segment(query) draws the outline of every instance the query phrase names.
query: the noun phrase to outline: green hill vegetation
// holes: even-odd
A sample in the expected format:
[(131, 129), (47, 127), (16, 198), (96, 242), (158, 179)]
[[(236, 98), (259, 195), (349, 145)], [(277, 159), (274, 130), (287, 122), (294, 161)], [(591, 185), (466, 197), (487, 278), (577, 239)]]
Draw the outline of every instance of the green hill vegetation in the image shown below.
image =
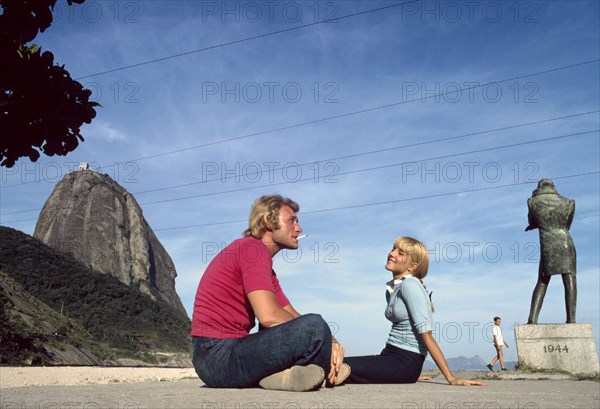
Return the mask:
[[(153, 362), (155, 352), (189, 352), (191, 345), (189, 335), (190, 321), (164, 302), (142, 293), (136, 288), (124, 284), (114, 277), (91, 270), (71, 256), (52, 249), (40, 241), (17, 230), (0, 226), (0, 270), (10, 277), (27, 292), (60, 315), (70, 319), (76, 324), (45, 323), (48, 328), (62, 328), (62, 337), (73, 333), (69, 328), (78, 325), (90, 334), (100, 347), (97, 351), (106, 359), (106, 354), (101, 352), (109, 349), (111, 358), (132, 358)], [(23, 325), (15, 322), (20, 331), (13, 332), (13, 341), (18, 342), (18, 336), (27, 335)], [(5, 332), (0, 340), (3, 344), (11, 338)], [(77, 332), (78, 343), (85, 339), (81, 332)], [(8, 300), (3, 296), (0, 302), (4, 308)], [(23, 346), (33, 347), (21, 339)], [(7, 314), (3, 307), (2, 314)]]
[(0, 330), (0, 363), (9, 364), (54, 364), (71, 363), (96, 365), (103, 364), (113, 354), (94, 340), (92, 336), (76, 322), (55, 311), (24, 290), (21, 286), (6, 274), (0, 271)]

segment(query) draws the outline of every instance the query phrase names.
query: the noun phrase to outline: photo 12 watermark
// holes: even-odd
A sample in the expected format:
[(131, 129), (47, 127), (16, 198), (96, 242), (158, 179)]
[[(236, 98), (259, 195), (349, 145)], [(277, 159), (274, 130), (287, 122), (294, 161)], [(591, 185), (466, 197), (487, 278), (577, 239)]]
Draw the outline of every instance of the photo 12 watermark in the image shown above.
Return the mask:
[(422, 103), (498, 103), (502, 102), (530, 104), (540, 102), (538, 96), (540, 89), (539, 85), (535, 82), (531, 81), (523, 82), (516, 81), (509, 83), (492, 82), (488, 83), (473, 82), (469, 81), (465, 82), (457, 82), (453, 81), (445, 82), (416, 82), (402, 82), (401, 86), (402, 102), (420, 101)]
[(86, 1), (82, 4), (77, 4), (69, 5), (66, 0), (60, 0), (54, 6), (52, 10), (53, 22), (72, 23), (89, 23), (94, 24), (104, 22), (127, 24), (135, 24), (140, 22), (141, 10), (141, 2), (135, 1)]
[(317, 401), (309, 403), (289, 401), (290, 402), (272, 401), (259, 401), (235, 402), (202, 401), (196, 407), (200, 409), (340, 409), (340, 406), (334, 402), (319, 402)]
[(298, 263), (304, 260), (304, 261), (318, 264), (318, 263), (331, 264), (339, 263), (340, 261), (338, 257), (340, 247), (338, 243), (331, 241), (322, 243), (316, 242), (308, 243), (304, 243), (295, 250), (291, 250), (285, 249), (281, 251), (281, 256), (286, 263)]
[(452, 242), (452, 241), (443, 243), (437, 242), (426, 244), (431, 262), (438, 263), (442, 262), (455, 264), (456, 263), (498, 263), (502, 261), (506, 261), (514, 263), (539, 263), (540, 246), (538, 242), (525, 242), (501, 243), (494, 241), (485, 242), (473, 241)]
[(109, 84), (101, 84), (97, 82), (88, 82), (82, 85), (84, 88), (91, 91), (90, 101), (96, 102), (102, 105), (106, 105), (109, 103), (120, 104), (134, 104), (139, 103), (139, 99), (140, 87), (138, 83), (131, 81), (124, 81), (120, 82), (116, 81)]
[(529, 401), (523, 403), (512, 401), (505, 401), (501, 402), (489, 401), (464, 402), (456, 401), (444, 403), (431, 403), (414, 401), (410, 402), (404, 401), (399, 408), (404, 409), (539, 409), (539, 405), (535, 402)]
[(202, 23), (218, 22), (223, 23), (309, 23), (316, 23), (320, 22), (335, 23), (335, 18), (339, 16), (340, 8), (337, 2), (329, 1), (259, 1), (241, 1), (200, 1)]
[(311, 180), (315, 183), (339, 183), (336, 177), (339, 173), (340, 168), (337, 162), (331, 161), (302, 164), (294, 162), (280, 163), (282, 162), (264, 162), (260, 163), (252, 161), (250, 162), (236, 162), (232, 163), (220, 162), (202, 162), (200, 167), (202, 183), (217, 181), (224, 183), (274, 183), (278, 181), (282, 181), (286, 183), (293, 183), (301, 181)]
[(336, 82), (330, 81), (301, 84), (295, 81), (282, 82), (276, 81), (250, 82), (229, 82), (203, 81), (201, 91), (201, 98), (203, 103), (248, 103), (252, 104), (261, 103), (290, 103), (294, 104), (303, 101), (328, 104), (339, 103), (338, 95), (340, 88)]
[(426, 161), (404, 162), (401, 166), (401, 183), (417, 182), (424, 183), (467, 183), (471, 184), (478, 183), (489, 183), (494, 184), (502, 182), (509, 183), (533, 183), (538, 181), (539, 165), (535, 162), (513, 162), (505, 165), (495, 161), (484, 162), (480, 161)]
[[(454, 321), (444, 322), (434, 321), (432, 330), (432, 334), (437, 341), (453, 344), (460, 342), (472, 344), (493, 344), (493, 334), (494, 322), (489, 321), (484, 323), (478, 322), (458, 322)], [(512, 332), (517, 326), (528, 327), (523, 334), (522, 340), (525, 342), (539, 342), (539, 328), (534, 325), (524, 325), (517, 322), (506, 328)], [(546, 350), (553, 350), (557, 348), (546, 345)]]
[[(312, 263), (334, 264), (340, 262), (338, 255), (340, 251), (340, 247), (338, 243), (332, 241), (322, 242), (307, 242), (307, 234), (302, 234), (296, 239), (303, 242), (297, 249), (282, 249), (280, 256), (284, 262), (296, 264), (302, 261)], [(238, 262), (243, 258), (247, 262), (257, 262), (261, 256), (261, 252), (258, 247), (248, 246), (241, 248), (237, 247), (227, 250), (227, 243), (223, 242), (206, 241), (201, 243), (201, 259), (203, 263), (210, 262), (214, 257), (219, 257), (224, 261), (228, 259), (234, 259)]]
[(457, 23), (466, 22), (471, 23), (482, 22), (494, 24), (504, 22), (519, 24), (534, 24), (540, 22), (540, 5), (533, 1), (417, 1), (402, 3), (401, 19), (403, 23), (413, 22), (430, 23)]
[[(491, 344), (493, 341), (493, 334), (492, 330), (494, 326), (494, 322), (479, 323), (481, 322), (457, 322), (453, 321), (447, 322), (443, 322), (435, 321), (432, 330), (432, 334), (437, 342), (446, 342), (452, 344), (460, 342), (465, 342), (471, 344), (482, 344), (480, 343)], [(512, 326), (508, 329), (512, 330), (515, 326)], [(517, 322), (513, 325), (519, 325)]]
[(60, 401), (50, 401), (52, 400), (30, 403), (15, 401), (8, 401), (2, 400), (0, 407), (2, 409), (138, 409), (142, 407), (139, 404), (134, 402), (126, 402), (122, 403), (118, 402), (111, 402), (109, 403), (105, 402), (83, 401), (70, 401), (66, 400)]
[(31, 162), (23, 161), (10, 168), (6, 168), (2, 167), (0, 171), (2, 183), (10, 183), (13, 185), (29, 183), (38, 183), (42, 182), (53, 183), (57, 183), (66, 175), (73, 172), (86, 171), (91, 171), (103, 174), (109, 177), (116, 182), (124, 184), (131, 183), (139, 183), (138, 174), (140, 169), (137, 162), (118, 162), (108, 165), (103, 165), (93, 162), (50, 162), (42, 164), (38, 162)]

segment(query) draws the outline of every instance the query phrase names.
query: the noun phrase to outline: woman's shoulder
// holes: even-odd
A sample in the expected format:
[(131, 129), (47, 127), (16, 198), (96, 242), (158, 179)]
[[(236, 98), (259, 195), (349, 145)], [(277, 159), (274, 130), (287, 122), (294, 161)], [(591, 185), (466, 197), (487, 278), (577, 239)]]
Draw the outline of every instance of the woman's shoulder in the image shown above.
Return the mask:
[(403, 281), (403, 284), (409, 286), (422, 286), (421, 282), (417, 277), (413, 276), (408, 276), (410, 277), (406, 277)]
[(421, 282), (418, 278), (411, 276), (412, 277), (408, 277), (402, 281), (401, 288), (401, 292), (411, 291), (419, 291), (423, 289), (423, 286)]

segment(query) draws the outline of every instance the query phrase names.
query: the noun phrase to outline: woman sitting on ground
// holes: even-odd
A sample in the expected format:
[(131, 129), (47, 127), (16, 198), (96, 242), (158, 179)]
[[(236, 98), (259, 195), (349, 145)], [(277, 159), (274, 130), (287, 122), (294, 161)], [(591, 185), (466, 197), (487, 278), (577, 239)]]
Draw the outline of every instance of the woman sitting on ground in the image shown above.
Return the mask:
[(354, 357), (346, 357), (343, 361), (351, 366), (351, 373), (345, 383), (414, 383), (419, 380), (425, 358), (428, 352), (450, 385), (471, 385), (486, 386), (482, 381), (460, 379), (455, 377), (450, 370), (443, 354), (432, 334), (433, 324), (433, 307), (422, 280), (427, 275), (429, 262), (427, 250), (424, 244), (410, 237), (400, 237), (394, 243), (393, 249), (388, 255), (385, 268), (392, 273), (393, 279), (387, 283), (385, 317), (393, 323), (386, 346), (379, 355)]

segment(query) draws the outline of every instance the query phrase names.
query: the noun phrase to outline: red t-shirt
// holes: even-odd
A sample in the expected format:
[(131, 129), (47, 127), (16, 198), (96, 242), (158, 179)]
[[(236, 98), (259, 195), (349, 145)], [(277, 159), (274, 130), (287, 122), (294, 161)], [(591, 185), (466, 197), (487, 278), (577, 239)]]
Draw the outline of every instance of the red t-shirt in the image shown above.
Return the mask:
[(255, 324), (255, 316), (246, 294), (256, 290), (269, 290), (275, 293), (278, 304), (282, 307), (289, 305), (289, 301), (281, 289), (279, 282), (272, 268), (272, 258), (267, 247), (261, 240), (248, 236), (234, 241), (214, 257), (201, 278), (196, 295), (192, 319), (191, 336), (197, 336), (215, 338), (238, 338), (248, 335)]

